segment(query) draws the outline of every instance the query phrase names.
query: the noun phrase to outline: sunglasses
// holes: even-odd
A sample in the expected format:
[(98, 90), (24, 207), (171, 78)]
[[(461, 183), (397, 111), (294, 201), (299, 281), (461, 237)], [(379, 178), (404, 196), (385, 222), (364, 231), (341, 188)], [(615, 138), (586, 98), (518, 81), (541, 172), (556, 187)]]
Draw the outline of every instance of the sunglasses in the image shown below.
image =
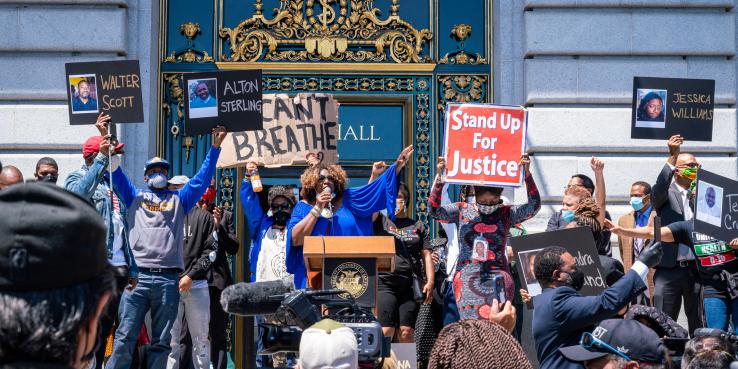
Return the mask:
[(336, 182), (336, 178), (333, 176), (328, 176), (320, 175), (319, 177), (319, 181), (325, 181), (326, 179), (331, 182)]
[(290, 209), (291, 208), (290, 205), (286, 204), (281, 204), (283, 205), (273, 205), (269, 208), (274, 212), (281, 211), (286, 211)]
[(595, 337), (589, 332), (585, 332), (582, 336), (580, 341), (580, 345), (586, 349), (590, 351), (597, 351), (604, 350), (608, 352), (619, 356), (623, 358), (629, 362), (633, 360), (623, 353), (604, 342), (599, 339)]

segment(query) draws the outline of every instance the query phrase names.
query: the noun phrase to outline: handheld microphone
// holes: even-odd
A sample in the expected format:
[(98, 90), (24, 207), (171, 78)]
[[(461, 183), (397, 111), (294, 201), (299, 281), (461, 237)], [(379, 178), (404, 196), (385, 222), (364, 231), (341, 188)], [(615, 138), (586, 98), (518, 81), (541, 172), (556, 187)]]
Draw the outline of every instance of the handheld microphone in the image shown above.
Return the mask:
[[(321, 216), (327, 219), (329, 219), (333, 217), (333, 211), (332, 204), (333, 203), (329, 202), (327, 207), (323, 208), (321, 212)], [(322, 192), (322, 193), (333, 194), (332, 190), (329, 186), (325, 186)]]
[(223, 308), (227, 313), (244, 316), (254, 316), (275, 313), (280, 306), (284, 296), (294, 290), (294, 276), (290, 275), (280, 280), (249, 283), (242, 282), (237, 284), (232, 285), (223, 290), (221, 297), (221, 304)]

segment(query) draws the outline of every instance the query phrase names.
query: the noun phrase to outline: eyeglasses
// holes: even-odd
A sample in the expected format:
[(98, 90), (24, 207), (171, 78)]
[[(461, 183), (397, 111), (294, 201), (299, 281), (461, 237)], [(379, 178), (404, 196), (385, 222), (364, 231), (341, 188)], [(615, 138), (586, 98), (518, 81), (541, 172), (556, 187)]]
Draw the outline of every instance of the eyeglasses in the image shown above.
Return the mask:
[(564, 188), (565, 190), (576, 187), (583, 187), (583, 185), (577, 184), (571, 184), (564, 186)]
[(613, 354), (617, 355), (623, 358), (629, 362), (633, 360), (623, 353), (604, 342), (599, 339), (595, 337), (589, 332), (583, 333), (580, 341), (580, 345), (586, 349), (589, 350), (593, 348), (597, 349), (601, 349)]
[(271, 209), (273, 212), (282, 211), (286, 211), (290, 209), (291, 208), (290, 205), (286, 204), (281, 204), (283, 205), (273, 205), (272, 204)]
[(326, 179), (331, 182), (336, 182), (336, 178), (334, 177), (329, 175), (329, 176), (320, 175), (319, 177), (319, 181), (325, 181)]
[(688, 163), (677, 166), (680, 168), (688, 167), (689, 168), (697, 169), (701, 168), (701, 165), (697, 163)]

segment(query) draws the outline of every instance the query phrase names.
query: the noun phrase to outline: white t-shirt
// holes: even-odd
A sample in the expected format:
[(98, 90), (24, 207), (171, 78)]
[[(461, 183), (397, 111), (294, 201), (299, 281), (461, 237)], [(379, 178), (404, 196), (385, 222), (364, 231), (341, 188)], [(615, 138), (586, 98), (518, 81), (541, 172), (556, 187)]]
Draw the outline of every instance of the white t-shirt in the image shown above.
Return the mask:
[(268, 281), (282, 279), (288, 275), (286, 268), (286, 230), (282, 230), (270, 228), (266, 233), (261, 243), (261, 248), (258, 257), (256, 269), (256, 275), (255, 279), (257, 282), (264, 281)]
[(120, 212), (119, 199), (108, 188), (108, 195), (111, 196), (113, 205), (112, 224), (114, 234), (113, 247), (113, 257), (110, 263), (114, 266), (127, 266), (124, 253), (122, 249), (123, 245), (123, 241), (124, 223)]

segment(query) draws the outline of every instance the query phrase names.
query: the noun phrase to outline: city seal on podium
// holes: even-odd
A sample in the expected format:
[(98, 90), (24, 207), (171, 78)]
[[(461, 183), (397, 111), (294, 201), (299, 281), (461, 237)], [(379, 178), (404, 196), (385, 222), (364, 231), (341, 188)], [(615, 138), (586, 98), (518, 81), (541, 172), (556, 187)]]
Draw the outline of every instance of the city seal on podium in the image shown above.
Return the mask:
[(368, 278), (368, 274), (364, 267), (354, 262), (344, 262), (337, 266), (332, 272), (330, 280), (331, 288), (335, 288), (345, 290), (349, 294), (340, 294), (339, 297), (346, 299), (350, 293), (356, 300), (366, 292), (369, 283)]

